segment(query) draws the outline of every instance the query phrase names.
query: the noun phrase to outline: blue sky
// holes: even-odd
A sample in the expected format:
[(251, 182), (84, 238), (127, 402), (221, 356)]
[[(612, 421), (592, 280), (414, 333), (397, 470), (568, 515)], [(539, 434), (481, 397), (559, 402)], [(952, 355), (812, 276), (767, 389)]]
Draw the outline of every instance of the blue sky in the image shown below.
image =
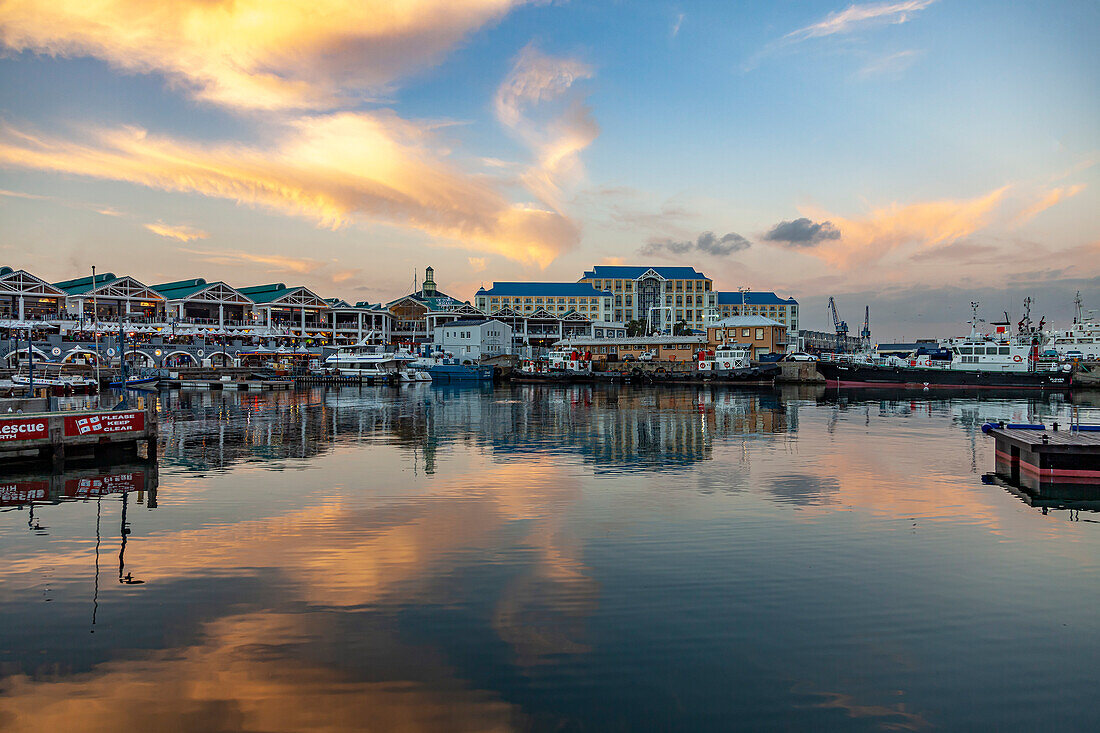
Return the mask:
[[(1100, 55), (1095, 44), (1100, 8), (1095, 2), (1041, 4), (913, 0), (864, 3), (588, 2), (523, 3), (499, 0), (278, 3), (247, 0), (229, 4), (108, 2), (95, 14), (75, 0), (23, 0), (1, 8), (0, 260), (60, 280), (96, 266), (156, 283), (194, 274), (242, 285), (289, 280), (350, 299), (387, 300), (410, 288), (414, 272), (432, 263), (442, 288), (463, 298), (491, 280), (575, 279), (593, 263), (693, 264), (729, 290), (742, 284), (800, 298), (807, 326), (825, 325), (824, 299), (835, 294), (853, 315), (869, 302), (882, 337), (958, 328), (975, 296), (987, 300), (990, 311), (1016, 310), (1027, 293), (1053, 318), (1067, 317), (1075, 289), (1100, 294), (1100, 228), (1097, 165), (1100, 160)], [(723, 247), (699, 247), (704, 232), (728, 236)], [(938, 292), (936, 308), (913, 307), (930, 291)]]

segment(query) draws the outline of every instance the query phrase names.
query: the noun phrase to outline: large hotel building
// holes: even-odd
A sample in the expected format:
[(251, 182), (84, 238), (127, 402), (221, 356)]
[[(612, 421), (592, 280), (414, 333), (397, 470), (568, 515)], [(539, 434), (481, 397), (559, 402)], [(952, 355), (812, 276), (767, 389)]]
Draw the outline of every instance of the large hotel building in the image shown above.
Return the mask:
[(763, 316), (783, 324), (789, 334), (798, 334), (798, 303), (793, 297), (784, 299), (769, 291), (723, 291), (717, 293), (717, 311), (721, 318), (740, 316)]
[(649, 319), (652, 328), (667, 329), (673, 324), (683, 321), (692, 329), (703, 330), (708, 319), (716, 317), (717, 299), (712, 280), (691, 267), (598, 266), (586, 272), (579, 282), (590, 284), (597, 289), (613, 294), (612, 320), (618, 322)]

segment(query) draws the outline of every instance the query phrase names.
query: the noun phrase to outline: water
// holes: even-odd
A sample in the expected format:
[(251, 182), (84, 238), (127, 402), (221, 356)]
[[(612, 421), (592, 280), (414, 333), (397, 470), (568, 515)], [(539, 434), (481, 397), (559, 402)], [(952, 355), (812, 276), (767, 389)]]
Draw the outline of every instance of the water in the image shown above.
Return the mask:
[[(160, 476), (123, 467), (107, 483), (92, 470), (61, 477), (47, 490), (68, 498), (27, 508), (8, 483), (0, 538), (0, 728), (13, 731), (144, 730), (750, 730), (1098, 729), (1095, 692), (1100, 681), (1100, 515), (1096, 503), (1044, 509), (980, 478), (993, 467), (992, 445), (977, 429), (985, 418), (1066, 420), (1074, 407), (1059, 397), (996, 399), (837, 395), (799, 392), (587, 387), (445, 388), (417, 385), (286, 393), (163, 393)], [(1084, 406), (1082, 419), (1100, 423), (1100, 409)]]

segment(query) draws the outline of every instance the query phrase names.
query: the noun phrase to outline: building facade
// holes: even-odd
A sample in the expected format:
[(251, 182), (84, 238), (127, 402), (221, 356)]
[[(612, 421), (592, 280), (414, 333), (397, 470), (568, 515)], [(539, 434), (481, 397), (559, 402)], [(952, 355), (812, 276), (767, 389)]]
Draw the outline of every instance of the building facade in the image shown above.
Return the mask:
[(707, 347), (706, 336), (696, 335), (671, 336), (667, 335), (655, 335), (638, 337), (584, 338), (563, 339), (553, 345), (559, 348), (573, 348), (591, 353), (594, 360), (623, 360), (625, 356), (634, 359), (646, 353), (651, 354), (656, 361), (692, 361), (700, 350)]
[(764, 316), (783, 324), (791, 334), (798, 332), (798, 302), (792, 297), (785, 299), (781, 298), (771, 291), (718, 291), (717, 296), (717, 310), (720, 318), (754, 315)]
[(676, 323), (683, 322), (690, 328), (700, 331), (705, 328), (707, 321), (716, 315), (717, 299), (712, 280), (692, 267), (659, 267), (598, 265), (585, 272), (580, 281), (612, 295), (612, 311), (609, 319), (616, 322), (645, 321), (650, 332), (667, 331)]
[(510, 325), (497, 319), (486, 320), (457, 320), (434, 328), (433, 341), (434, 348), (449, 353), (458, 359), (476, 361), (481, 359), (512, 353), (513, 331)]
[(759, 358), (767, 354), (779, 354), (786, 353), (788, 349), (787, 331), (786, 326), (772, 319), (757, 315), (731, 317), (709, 324), (707, 328), (707, 342), (709, 349), (725, 344), (736, 344), (746, 347), (751, 353), (753, 358)]
[(434, 324), (429, 322), (429, 314), (444, 314), (464, 306), (463, 302), (438, 290), (434, 278), (434, 268), (426, 267), (423, 284), (413, 292), (389, 302), (385, 307), (393, 315), (392, 328), (393, 341), (421, 343), (427, 342), (432, 336)]
[(592, 321), (612, 321), (613, 293), (601, 291), (586, 283), (552, 282), (494, 282), (491, 288), (480, 288), (475, 295), (474, 304), (482, 312), (488, 315), (507, 307), (520, 314), (530, 314), (541, 310), (553, 315), (563, 315), (570, 312), (575, 312)]

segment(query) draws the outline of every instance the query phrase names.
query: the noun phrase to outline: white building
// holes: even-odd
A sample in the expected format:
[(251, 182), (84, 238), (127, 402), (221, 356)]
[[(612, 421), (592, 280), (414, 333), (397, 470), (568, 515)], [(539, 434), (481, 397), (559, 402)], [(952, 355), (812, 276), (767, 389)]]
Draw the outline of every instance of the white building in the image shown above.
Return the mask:
[(508, 324), (496, 319), (487, 320), (457, 320), (435, 328), (433, 342), (435, 349), (450, 353), (457, 359), (476, 361), (481, 359), (511, 353), (513, 330)]

